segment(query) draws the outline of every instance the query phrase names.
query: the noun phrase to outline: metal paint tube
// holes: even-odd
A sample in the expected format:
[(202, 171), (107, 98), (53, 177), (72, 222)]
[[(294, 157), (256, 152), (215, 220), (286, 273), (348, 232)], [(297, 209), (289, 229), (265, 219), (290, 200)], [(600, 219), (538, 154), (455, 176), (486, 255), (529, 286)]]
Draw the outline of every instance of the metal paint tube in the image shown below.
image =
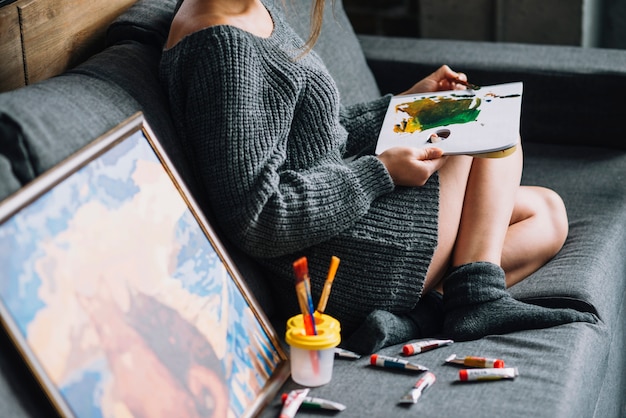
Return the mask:
[(337, 347), (336, 347), (334, 352), (336, 357), (348, 359), (360, 359), (361, 355), (351, 351)]
[(422, 353), (431, 350), (444, 346), (452, 344), (455, 341), (447, 339), (448, 340), (429, 339), (431, 340), (423, 340), (419, 341), (409, 344), (403, 345), (402, 351), (404, 355), (410, 355)]
[(423, 392), (435, 383), (436, 379), (435, 375), (431, 372), (426, 372), (416, 383), (412, 389), (404, 396), (400, 399), (399, 403), (410, 403), (415, 404), (421, 396)]
[[(302, 408), (318, 409), (322, 409), (336, 411), (343, 411), (347, 407), (340, 403), (320, 398), (306, 396), (301, 405)], [(282, 400), (284, 403), (289, 394), (285, 393), (282, 396)]]
[(309, 388), (302, 389), (292, 390), (288, 395), (284, 402), (279, 418), (294, 418), (299, 408), (311, 389)]
[(485, 381), (490, 380), (513, 379), (519, 375), (518, 368), (486, 368), (484, 369), (464, 369), (459, 371), (459, 381)]
[(473, 367), (484, 368), (504, 368), (505, 364), (503, 360), (499, 359), (482, 357), (470, 356), (459, 357), (454, 353), (445, 360), (446, 363), (450, 363)]
[(384, 355), (372, 354), (370, 358), (370, 364), (374, 366), (382, 367), (387, 368), (399, 369), (415, 371), (429, 371), (426, 367), (416, 363), (412, 363), (406, 360), (398, 358), (385, 356)]

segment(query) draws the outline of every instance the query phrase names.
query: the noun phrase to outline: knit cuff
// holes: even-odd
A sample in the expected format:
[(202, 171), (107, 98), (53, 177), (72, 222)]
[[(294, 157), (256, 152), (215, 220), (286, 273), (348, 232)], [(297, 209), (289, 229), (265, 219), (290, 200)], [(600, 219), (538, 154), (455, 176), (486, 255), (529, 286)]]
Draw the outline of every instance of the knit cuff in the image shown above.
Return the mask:
[(351, 169), (355, 172), (361, 186), (363, 192), (370, 202), (382, 195), (389, 193), (394, 190), (395, 186), (389, 173), (382, 162), (376, 156), (364, 156), (350, 163)]
[(346, 144), (346, 156), (351, 156), (361, 154), (374, 154), (376, 144), (383, 120), (389, 105), (392, 95), (387, 95), (370, 102), (358, 104), (341, 108), (341, 123), (349, 133), (348, 140)]

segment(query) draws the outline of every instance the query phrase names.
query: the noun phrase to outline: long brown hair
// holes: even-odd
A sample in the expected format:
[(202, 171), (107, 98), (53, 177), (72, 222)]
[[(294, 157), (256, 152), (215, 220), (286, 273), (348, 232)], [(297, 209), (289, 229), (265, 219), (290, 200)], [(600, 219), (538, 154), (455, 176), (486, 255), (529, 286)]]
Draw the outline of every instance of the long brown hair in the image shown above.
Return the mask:
[(325, 0), (315, 0), (312, 6), (311, 11), (311, 25), (309, 37), (305, 45), (305, 49), (308, 51), (313, 47), (320, 35), (323, 21), (324, 8), (325, 4)]
[[(309, 37), (306, 42), (304, 46), (304, 52), (300, 55), (304, 55), (307, 53), (313, 48), (319, 37), (321, 32), (324, 14), (325, 0), (315, 0), (311, 9), (311, 27)], [(331, 7), (334, 7), (334, 0), (332, 0)]]

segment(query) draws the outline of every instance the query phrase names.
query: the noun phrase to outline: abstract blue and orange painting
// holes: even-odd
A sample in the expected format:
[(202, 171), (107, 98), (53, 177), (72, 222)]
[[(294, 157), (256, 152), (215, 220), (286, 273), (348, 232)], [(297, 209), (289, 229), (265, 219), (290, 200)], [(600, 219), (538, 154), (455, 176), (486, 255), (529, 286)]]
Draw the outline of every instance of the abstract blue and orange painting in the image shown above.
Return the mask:
[(63, 181), (8, 218), (0, 226), (0, 297), (5, 315), (49, 381), (53, 384), (71, 413), (78, 417), (239, 417), (247, 414), (280, 362), (274, 342), (242, 293), (241, 287), (181, 195), (142, 131), (138, 131), (85, 165)]

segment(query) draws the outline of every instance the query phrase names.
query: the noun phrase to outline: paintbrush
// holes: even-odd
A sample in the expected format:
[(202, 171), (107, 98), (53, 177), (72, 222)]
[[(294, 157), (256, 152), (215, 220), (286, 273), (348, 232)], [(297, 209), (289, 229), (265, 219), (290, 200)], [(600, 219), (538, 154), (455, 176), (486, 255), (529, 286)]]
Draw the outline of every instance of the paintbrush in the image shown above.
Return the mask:
[(306, 335), (317, 335), (313, 314), (314, 310), (313, 305), (310, 287), (310, 281), (307, 258), (306, 257), (302, 257), (293, 263), (293, 267), (296, 278), (296, 290), (300, 307), (302, 312)]
[[(293, 267), (296, 278), (296, 289), (299, 303), (302, 313), (305, 330), (305, 335), (317, 335), (317, 332), (313, 315), (314, 312), (312, 298), (310, 288), (310, 278), (308, 268), (307, 257), (302, 257), (293, 263)], [(319, 357), (316, 351), (311, 350), (310, 355), (313, 374), (315, 375), (319, 375)]]
[(472, 90), (480, 90), (481, 87), (479, 86), (457, 78), (453, 80), (456, 83), (461, 84), (467, 87)]
[(331, 262), (327, 276), (317, 308), (317, 312), (323, 314), (326, 308), (327, 303), (335, 276), (340, 260), (338, 257), (332, 255)]

